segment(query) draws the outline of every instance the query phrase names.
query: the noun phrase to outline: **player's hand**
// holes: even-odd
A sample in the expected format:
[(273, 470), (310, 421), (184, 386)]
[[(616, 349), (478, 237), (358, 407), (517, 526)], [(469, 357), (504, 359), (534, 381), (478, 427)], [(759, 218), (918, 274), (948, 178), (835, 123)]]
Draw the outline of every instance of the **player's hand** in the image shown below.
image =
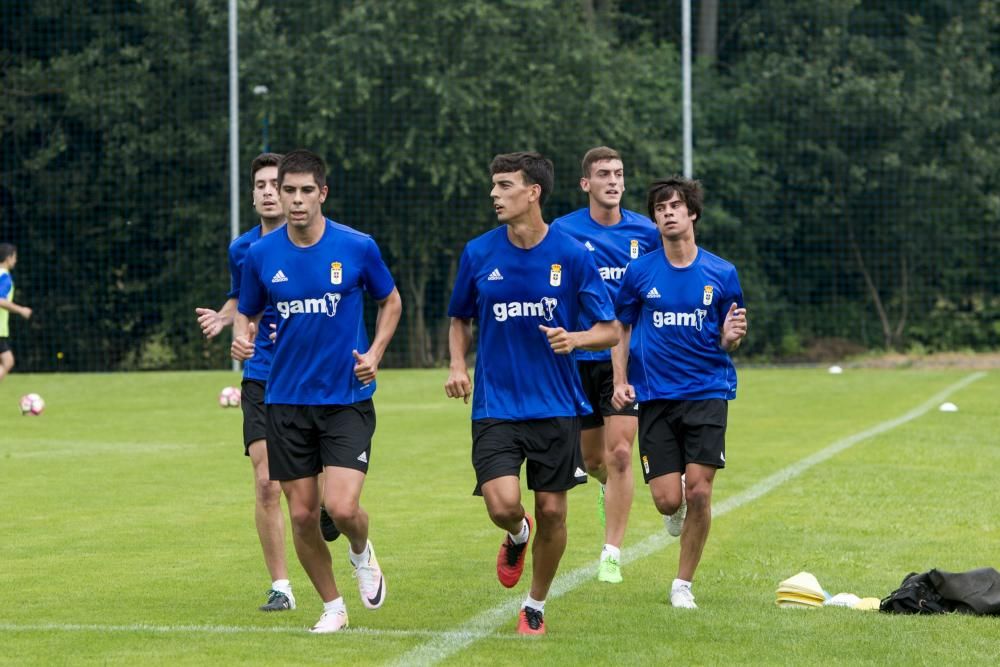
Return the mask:
[(462, 398), (467, 405), (472, 392), (472, 386), (470, 378), (467, 371), (451, 370), (445, 388), (447, 396), (451, 398)]
[(33, 311), (30, 307), (22, 306), (21, 312), (21, 316), (25, 319), (30, 319), (32, 315)]
[(268, 336), (271, 341), (274, 342), (277, 340), (277, 333), (276, 328), (277, 324), (272, 323), (268, 325), (270, 326), (271, 331)]
[(539, 325), (539, 329), (545, 334), (552, 349), (557, 354), (570, 354), (576, 347), (573, 334), (560, 327), (550, 328), (543, 325)]
[(612, 406), (617, 410), (621, 410), (627, 405), (635, 401), (635, 391), (633, 385), (626, 383), (614, 385), (613, 393), (611, 399)]
[(222, 320), (217, 311), (207, 308), (196, 308), (196, 312), (198, 316), (197, 320), (206, 338), (211, 339), (220, 333), (224, 327)]
[(746, 308), (740, 308), (734, 301), (731, 305), (725, 317), (723, 325), (720, 343), (721, 347), (726, 350), (730, 350), (737, 346), (747, 332), (747, 325)]
[(255, 349), (256, 325), (250, 321), (247, 333), (243, 336), (234, 337), (231, 347), (231, 356), (234, 360), (241, 361), (245, 361), (253, 357)]
[(377, 373), (379, 361), (375, 357), (370, 350), (364, 354), (360, 354), (357, 350), (351, 350), (355, 360), (354, 373), (358, 380), (366, 386), (372, 382), (375, 378)]

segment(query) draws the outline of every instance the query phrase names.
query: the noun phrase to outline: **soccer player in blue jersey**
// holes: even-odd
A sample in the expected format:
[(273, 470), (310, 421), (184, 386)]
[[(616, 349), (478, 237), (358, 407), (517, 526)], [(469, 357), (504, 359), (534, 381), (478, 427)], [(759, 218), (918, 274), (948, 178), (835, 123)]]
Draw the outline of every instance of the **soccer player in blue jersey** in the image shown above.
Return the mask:
[(615, 311), (622, 324), (630, 356), (628, 384), (616, 389), (616, 402), (639, 401), (639, 443), (643, 472), (657, 510), (667, 518), (677, 512), (686, 494), (687, 514), (680, 532), (680, 553), (677, 577), (672, 582), (670, 600), (674, 607), (696, 609), (691, 586), (710, 529), (712, 484), (717, 470), (725, 467), (725, 437), (729, 401), (736, 397), (737, 376), (730, 355), (740, 344), (747, 331), (746, 309), (735, 266), (695, 245), (695, 227), (702, 214), (703, 193), (700, 182), (677, 176), (652, 182), (647, 193), (648, 210), (662, 236), (662, 249), (630, 262), (615, 301)]
[[(265, 396), (270, 477), (280, 481), (288, 503), (297, 555), (324, 603), (324, 612), (310, 631), (317, 633), (333, 633), (348, 625), (347, 611), (333, 575), (330, 553), (320, 533), (320, 496), (316, 477), (323, 471), (323, 504), (349, 542), (349, 555), (365, 608), (378, 609), (386, 598), (386, 584), (369, 537), (369, 517), (359, 502), (369, 464), (376, 417), (372, 400), (378, 368), (401, 315), (401, 297), (372, 237), (325, 218), (321, 207), (328, 193), (325, 164), (317, 154), (300, 149), (285, 155), (278, 167), (279, 196), (287, 225), (252, 245), (247, 253), (235, 323), (234, 358), (242, 359), (252, 353), (259, 319), (268, 305), (277, 312), (277, 336)], [(374, 337), (369, 345), (363, 317), (363, 303), (366, 290), (379, 305)]]
[[(614, 351), (576, 350), (575, 357), (585, 392), (594, 412), (582, 418), (581, 444), (587, 472), (600, 482), (599, 513), (605, 528), (604, 544), (599, 561), (598, 580), (610, 583), (621, 583), (620, 554), (633, 497), (632, 448), (637, 428), (637, 405), (629, 401), (617, 409), (612, 403), (615, 385), (624, 385), (626, 380), (625, 348), (616, 346)], [(587, 151), (583, 158), (580, 187), (588, 195), (589, 205), (554, 221), (551, 226), (579, 240), (592, 254), (612, 300), (617, 293), (622, 277), (629, 262), (661, 246), (660, 236), (654, 224), (645, 216), (623, 208), (621, 202), (625, 187), (623, 162), (618, 152), (604, 145)], [(589, 328), (590, 321), (583, 317), (578, 325), (581, 330)]]
[(15, 361), (14, 355), (9, 343), (9, 313), (15, 313), (26, 319), (31, 319), (32, 309), (14, 302), (14, 284), (10, 272), (15, 266), (17, 262), (17, 251), (14, 245), (7, 243), (0, 243), (0, 382), (10, 372), (14, 365)]
[[(276, 318), (273, 309), (265, 309), (253, 356), (243, 366), (242, 397), (244, 453), (252, 462), (255, 485), (255, 523), (267, 568), (272, 580), (267, 602), (259, 608), (263, 611), (281, 611), (295, 608), (295, 600), (289, 580), (285, 550), (285, 526), (281, 506), (281, 488), (279, 483), (270, 479), (268, 466), (264, 393), (273, 353), (273, 344), (267, 335)], [(262, 153), (253, 160), (250, 167), (253, 206), (259, 217), (259, 224), (232, 242), (229, 248), (229, 262), (231, 286), (227, 301), (218, 311), (207, 308), (197, 308), (198, 322), (206, 338), (212, 338), (232, 324), (238, 302), (245, 258), (250, 246), (264, 236), (284, 225), (284, 217), (278, 197), (277, 170), (281, 155), (273, 153)]]
[[(523, 572), (527, 543), (534, 532), (532, 586), (519, 614), (518, 633), (544, 634), (544, 603), (566, 545), (567, 490), (586, 481), (579, 441), (579, 417), (590, 412), (571, 353), (577, 349), (608, 349), (620, 340), (611, 302), (590, 253), (574, 239), (543, 222), (541, 207), (553, 186), (553, 163), (539, 154), (522, 152), (495, 156), (491, 165), (493, 206), (502, 225), (468, 243), (462, 255), (449, 308), (450, 373), (445, 387), (448, 397), (467, 399), (472, 395), (472, 457), (477, 479), (475, 494), (483, 496), (491, 521), (506, 532), (497, 559), (497, 576), (504, 587), (514, 587)], [(465, 358), (472, 342), (471, 320), (479, 322), (474, 395)], [(521, 503), (519, 473), (525, 460), (528, 487), (534, 491), (534, 521)], [(576, 329), (581, 316), (593, 324), (586, 330)]]

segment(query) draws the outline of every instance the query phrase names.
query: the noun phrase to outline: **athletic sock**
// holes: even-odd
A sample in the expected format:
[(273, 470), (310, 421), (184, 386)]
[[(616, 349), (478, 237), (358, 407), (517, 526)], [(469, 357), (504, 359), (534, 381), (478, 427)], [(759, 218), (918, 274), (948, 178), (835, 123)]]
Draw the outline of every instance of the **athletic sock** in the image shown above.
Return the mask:
[(602, 551), (601, 556), (602, 561), (612, 557), (615, 561), (620, 561), (621, 554), (619, 546), (618, 548), (610, 544), (605, 544)]
[(367, 542), (365, 548), (361, 554), (355, 554), (349, 545), (349, 557), (352, 564), (356, 567), (367, 564), (370, 559), (370, 549)]
[(515, 544), (523, 544), (527, 542), (529, 538), (529, 527), (526, 517), (522, 521), (522, 526), (520, 532), (516, 534), (512, 533), (507, 533)]
[(672, 592), (683, 586), (691, 588), (693, 582), (683, 580), (678, 578), (675, 578), (672, 583), (671, 588)]
[(272, 582), (271, 588), (276, 591), (287, 594), (291, 593), (291, 587), (289, 579), (279, 579)]
[(342, 596), (328, 602), (324, 602), (324, 613), (329, 612), (336, 613), (342, 611), (346, 612), (346, 607), (342, 597)]
[(545, 601), (543, 600), (541, 601), (535, 600), (529, 596), (527, 596), (522, 607), (530, 607), (540, 612), (544, 612)]

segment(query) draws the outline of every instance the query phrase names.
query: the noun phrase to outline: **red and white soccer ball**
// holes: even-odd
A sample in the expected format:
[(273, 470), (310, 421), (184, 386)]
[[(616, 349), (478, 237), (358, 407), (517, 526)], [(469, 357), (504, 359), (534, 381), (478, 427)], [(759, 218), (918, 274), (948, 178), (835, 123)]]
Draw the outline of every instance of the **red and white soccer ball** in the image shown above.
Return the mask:
[(40, 415), (43, 411), (45, 407), (45, 402), (43, 398), (36, 393), (30, 393), (20, 398), (19, 405), (22, 415), (28, 416), (31, 415)]
[(222, 389), (219, 395), (219, 405), (224, 408), (239, 407), (241, 404), (241, 393), (240, 389), (232, 386), (227, 386)]

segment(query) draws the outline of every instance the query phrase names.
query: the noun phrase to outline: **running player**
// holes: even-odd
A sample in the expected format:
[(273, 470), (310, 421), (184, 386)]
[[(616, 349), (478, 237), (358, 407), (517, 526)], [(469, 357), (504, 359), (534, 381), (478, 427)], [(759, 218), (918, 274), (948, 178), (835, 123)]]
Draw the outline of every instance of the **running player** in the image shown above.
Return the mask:
[(11, 371), (15, 362), (14, 354), (9, 343), (9, 313), (13, 312), (29, 320), (32, 314), (32, 309), (14, 302), (14, 285), (10, 272), (15, 266), (17, 262), (17, 250), (14, 245), (7, 243), (0, 243), (0, 382)]
[[(637, 405), (629, 401), (618, 410), (611, 404), (615, 385), (626, 383), (626, 350), (619, 345), (612, 351), (576, 351), (575, 358), (586, 395), (594, 410), (592, 414), (582, 417), (581, 445), (587, 473), (599, 481), (599, 514), (605, 530), (604, 543), (599, 562), (598, 580), (610, 583), (621, 583), (620, 554), (634, 493), (632, 466), (632, 447), (637, 428)], [(580, 187), (588, 195), (589, 205), (554, 221), (552, 226), (577, 239), (592, 253), (612, 300), (616, 295), (627, 263), (661, 246), (660, 236), (654, 224), (645, 216), (623, 208), (621, 202), (625, 187), (623, 162), (618, 152), (605, 146), (590, 149), (583, 157)], [(590, 321), (581, 318), (579, 329), (589, 329)]]
[(700, 182), (677, 176), (652, 182), (647, 194), (648, 210), (662, 236), (663, 251), (651, 253), (629, 263), (616, 299), (616, 309), (633, 362), (629, 367), (629, 383), (616, 388), (615, 401), (619, 407), (627, 401), (639, 401), (639, 444), (643, 473), (657, 510), (667, 518), (678, 510), (686, 493), (687, 515), (680, 533), (679, 568), (671, 587), (670, 600), (673, 607), (697, 609), (691, 586), (710, 529), (712, 484), (717, 470), (725, 467), (725, 437), (729, 401), (736, 397), (737, 376), (729, 354), (740, 345), (747, 331), (746, 309), (735, 266), (695, 245), (695, 227), (702, 214), (703, 193)]
[[(465, 359), (472, 340), (471, 320), (478, 320), (478, 341), (472, 415), (472, 457), (477, 479), (475, 494), (483, 496), (490, 519), (506, 532), (497, 559), (497, 576), (504, 587), (514, 587), (523, 572), (527, 543), (534, 532), (531, 590), (519, 614), (518, 633), (544, 634), (544, 602), (566, 546), (567, 490), (586, 481), (579, 441), (579, 415), (590, 413), (571, 354), (576, 349), (606, 349), (618, 342), (619, 336), (610, 300), (590, 253), (574, 239), (544, 223), (541, 208), (553, 185), (553, 163), (537, 153), (514, 153), (496, 156), (491, 164), (493, 205), (499, 221), (504, 224), (469, 242), (463, 252), (449, 308), (450, 373), (445, 388), (448, 396), (468, 400), (473, 391)], [(528, 487), (534, 491), (534, 521), (521, 503), (519, 474), (525, 460)], [(588, 330), (575, 331), (581, 313), (593, 324)]]
[[(325, 606), (311, 632), (334, 633), (349, 624), (346, 608), (333, 576), (330, 553), (320, 534), (320, 496), (316, 477), (323, 471), (323, 504), (349, 542), (349, 555), (364, 606), (373, 610), (383, 605), (387, 586), (369, 538), (369, 517), (359, 502), (369, 464), (376, 417), (372, 397), (379, 365), (401, 315), (401, 299), (373, 238), (325, 218), (321, 207), (328, 193), (325, 162), (315, 153), (300, 150), (285, 155), (278, 167), (279, 196), (287, 225), (251, 246), (245, 261), (232, 350), (235, 359), (252, 356), (259, 319), (268, 304), (276, 311), (277, 337), (265, 394), (268, 456), (271, 479), (279, 480), (287, 500), (297, 555)], [(364, 291), (373, 297), (379, 306), (374, 337), (369, 346), (363, 318)]]

